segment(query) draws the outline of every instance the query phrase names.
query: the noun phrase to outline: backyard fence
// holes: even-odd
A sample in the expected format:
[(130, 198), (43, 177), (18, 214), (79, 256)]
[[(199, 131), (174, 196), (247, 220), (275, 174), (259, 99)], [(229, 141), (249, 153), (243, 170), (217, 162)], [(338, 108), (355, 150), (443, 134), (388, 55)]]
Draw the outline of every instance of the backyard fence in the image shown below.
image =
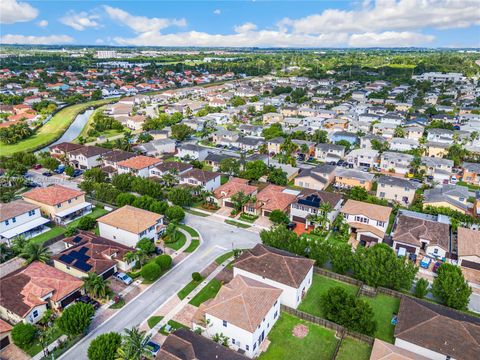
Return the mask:
[(408, 296), (412, 297), (412, 294), (406, 293), (402, 293), (398, 291), (382, 287), (378, 287), (377, 289), (376, 287), (376, 292), (395, 297), (400, 298), (405, 295)]
[(358, 280), (345, 275), (338, 274), (319, 267), (314, 267), (314, 270), (315, 274), (323, 275), (324, 276), (337, 280), (354, 285), (361, 287), (364, 284), (362, 282)]
[(64, 238), (65, 238), (65, 235), (63, 234), (61, 234), (54, 237), (43, 242), (43, 247), (47, 247), (51, 245)]

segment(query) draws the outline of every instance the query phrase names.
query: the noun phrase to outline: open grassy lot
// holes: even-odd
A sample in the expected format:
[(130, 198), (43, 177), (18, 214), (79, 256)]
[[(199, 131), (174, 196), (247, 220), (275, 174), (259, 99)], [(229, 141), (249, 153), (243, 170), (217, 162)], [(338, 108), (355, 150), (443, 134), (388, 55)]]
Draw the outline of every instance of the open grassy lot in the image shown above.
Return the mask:
[(340, 346), (338, 354), (337, 352), (336, 360), (353, 360), (351, 359), (360, 360), (369, 360), (372, 348), (369, 344), (366, 343), (359, 340), (348, 337), (345, 337)]
[(178, 231), (176, 236), (178, 240), (172, 243), (165, 243), (165, 246), (174, 250), (179, 250), (186, 242), (186, 236), (182, 233)]
[(215, 279), (212, 279), (192, 300), (188, 303), (197, 307), (204, 302), (210, 299), (214, 298), (220, 289), (221, 285), (221, 282)]
[(15, 144), (8, 145), (4, 144), (0, 144), (0, 156), (9, 156), (16, 152), (25, 151), (35, 151), (55, 141), (63, 134), (73, 121), (78, 114), (93, 106), (98, 106), (114, 101), (111, 99), (106, 100), (100, 100), (69, 106), (62, 109), (57, 113), (44, 125), (38, 129), (34, 135)]
[[(280, 317), (267, 337), (271, 342), (266, 352), (260, 355), (259, 360), (288, 360), (292, 359), (313, 360), (330, 360), (336, 348), (337, 340), (334, 335), (334, 331), (325, 328), (299, 319), (286, 313), (282, 313)], [(292, 331), (297, 324), (302, 324), (308, 327), (309, 331), (307, 336), (303, 338), (293, 336)]]
[(323, 313), (322, 309), (320, 305), (320, 297), (327, 292), (331, 288), (340, 286), (350, 293), (355, 295), (358, 291), (358, 287), (353, 285), (342, 282), (324, 276), (313, 274), (313, 280), (312, 285), (308, 291), (307, 294), (300, 305), (298, 309), (305, 312), (321, 317), (325, 317)]
[(367, 297), (360, 297), (365, 301), (370, 304), (374, 312), (374, 317), (377, 322), (377, 330), (374, 334), (376, 338), (392, 343), (394, 342), (394, 325), (390, 324), (394, 313), (398, 313), (400, 299), (390, 296), (382, 294), (379, 294), (373, 298)]

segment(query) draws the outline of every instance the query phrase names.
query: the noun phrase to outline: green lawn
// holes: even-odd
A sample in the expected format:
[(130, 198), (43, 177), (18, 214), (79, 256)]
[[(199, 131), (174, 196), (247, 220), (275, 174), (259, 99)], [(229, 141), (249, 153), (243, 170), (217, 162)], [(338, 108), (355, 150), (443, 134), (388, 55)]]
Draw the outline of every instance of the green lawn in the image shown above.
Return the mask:
[(15, 144), (7, 145), (3, 143), (0, 147), (0, 156), (9, 156), (16, 152), (25, 151), (34, 151), (48, 145), (58, 139), (63, 134), (73, 121), (77, 115), (92, 106), (98, 106), (114, 101), (111, 99), (103, 100), (93, 101), (85, 103), (73, 105), (62, 109), (58, 112), (44, 125), (38, 129), (34, 135)]
[(182, 233), (179, 230), (176, 234), (177, 241), (176, 241), (172, 243), (165, 243), (165, 246), (174, 250), (178, 250), (183, 246), (185, 245), (186, 241), (186, 236)]
[(374, 334), (376, 338), (392, 343), (394, 342), (394, 325), (390, 324), (394, 313), (398, 313), (400, 299), (386, 295), (382, 294), (378, 294), (373, 298), (362, 296), (361, 298), (371, 305), (375, 315), (374, 317), (377, 322), (377, 330)]
[[(313, 360), (330, 360), (336, 348), (337, 340), (334, 335), (334, 331), (325, 328), (299, 319), (286, 313), (281, 313), (280, 317), (267, 337), (271, 342), (266, 352), (260, 355), (259, 360), (288, 360), (292, 359)], [(302, 324), (308, 327), (309, 331), (307, 336), (303, 338), (299, 338), (292, 335), (292, 331), (297, 324)]]
[(221, 285), (221, 282), (215, 279), (212, 279), (192, 300), (188, 303), (197, 307), (204, 302), (212, 298), (214, 298), (220, 289)]
[(49, 240), (59, 235), (63, 234), (66, 230), (66, 228), (58, 226), (55, 226), (50, 230), (46, 232), (34, 237), (29, 240), (29, 242), (34, 243), (38, 243), (42, 244), (48, 240)]
[[(22, 348), (27, 354), (33, 357), (37, 354), (42, 351), (43, 347), (39, 340), (38, 336), (30, 346), (26, 346)], [(49, 344), (60, 337), (62, 335), (62, 331), (60, 330), (58, 326), (54, 325), (53, 329), (47, 341)]]
[(233, 251), (230, 251), (226, 253), (222, 255), (221, 255), (215, 259), (215, 261), (217, 265), (221, 265), (224, 261), (233, 256)]
[(184, 252), (187, 253), (191, 253), (195, 251), (198, 247), (200, 245), (200, 241), (195, 239), (193, 240), (192, 240), (190, 245), (186, 248)]
[(177, 294), (177, 296), (182, 300), (190, 294), (203, 280), (203, 279), (200, 281), (191, 280), (184, 288), (182, 288)]
[[(91, 213), (84, 216), (88, 216), (93, 218), (96, 219), (108, 213), (108, 211), (101, 207), (95, 207)], [(81, 218), (79, 218), (67, 224), (68, 227), (74, 227), (78, 226), (79, 223)]]
[(192, 238), (197, 238), (199, 237), (199, 233), (194, 229), (188, 226), (183, 224), (179, 224), (178, 226), (182, 229), (189, 233)]
[(343, 340), (338, 353), (337, 352), (336, 360), (353, 360), (351, 359), (360, 360), (369, 360), (372, 348), (370, 345), (362, 341), (348, 337), (345, 337)]
[(187, 328), (188, 330), (188, 327), (180, 323), (173, 320), (170, 320), (166, 323), (172, 327), (173, 328), (169, 331), (171, 332), (166, 332), (165, 327), (165, 326), (160, 329), (159, 332), (163, 334), (168, 336), (169, 334), (169, 333), (173, 332), (178, 329), (183, 328)]
[(206, 217), (210, 216), (210, 214), (206, 214), (201, 212), (189, 209), (186, 209), (185, 211), (191, 214), (202, 217)]
[(112, 309), (118, 309), (122, 308), (125, 304), (125, 301), (122, 297), (117, 303), (112, 304), (109, 308)]
[(300, 305), (298, 309), (305, 312), (321, 317), (325, 317), (324, 316), (322, 309), (320, 305), (320, 297), (327, 292), (331, 288), (340, 286), (350, 293), (354, 295), (358, 292), (358, 287), (353, 285), (342, 282), (320, 275), (314, 274), (312, 284), (305, 297)]
[(160, 322), (163, 318), (163, 316), (151, 316), (147, 321), (149, 328), (151, 329)]
[(345, 244), (348, 240), (346, 241), (339, 232), (333, 231), (332, 231), (327, 241), (333, 245), (338, 244)]
[[(100, 106), (102, 107), (97, 108), (91, 115), (87, 121), (87, 122), (78, 137), (73, 140), (73, 142), (78, 143), (80, 137), (82, 137), (87, 140), (85, 141), (88, 142), (95, 141), (97, 137), (89, 137), (87, 132), (91, 129), (94, 117), (97, 112), (102, 112), (105, 108), (105, 106)], [(108, 130), (101, 132), (100, 132), (98, 136), (102, 136), (106, 138), (107, 138), (123, 134), (123, 130), (110, 129), (112, 130)]]
[(226, 219), (225, 222), (226, 223), (230, 225), (233, 225), (240, 228), (249, 228), (252, 226), (245, 224), (232, 220), (228, 219)]

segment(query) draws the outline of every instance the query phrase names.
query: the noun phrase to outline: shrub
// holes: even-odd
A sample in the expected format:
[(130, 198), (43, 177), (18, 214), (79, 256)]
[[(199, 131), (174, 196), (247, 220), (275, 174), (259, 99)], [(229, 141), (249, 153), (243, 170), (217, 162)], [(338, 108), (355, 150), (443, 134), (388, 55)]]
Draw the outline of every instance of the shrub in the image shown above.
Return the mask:
[(172, 259), (169, 255), (164, 254), (157, 256), (155, 259), (155, 263), (160, 266), (161, 270), (164, 271), (170, 268), (172, 264)]
[(415, 295), (416, 297), (421, 299), (425, 297), (427, 295), (428, 291), (429, 284), (428, 280), (424, 279), (425, 278), (421, 278), (416, 282), (415, 291)]
[(288, 224), (289, 222), (289, 217), (283, 211), (276, 209), (272, 211), (269, 216), (269, 220), (273, 222), (275, 224)]
[(200, 282), (203, 278), (199, 272), (194, 272), (193, 274), (192, 272), (192, 277), (193, 281), (198, 282)]
[(153, 281), (159, 278), (161, 274), (162, 270), (160, 266), (155, 262), (150, 262), (142, 267), (141, 272), (142, 277), (146, 280), (149, 281)]
[(120, 334), (114, 332), (110, 332), (97, 336), (90, 344), (88, 351), (88, 360), (115, 360), (117, 353), (117, 349), (120, 347), (122, 338)]
[(30, 324), (26, 324), (22, 322), (20, 322), (13, 327), (11, 335), (14, 343), (18, 346), (22, 347), (30, 345), (33, 341), (35, 337), (37, 331), (36, 327)]
[(136, 248), (141, 250), (145, 252), (146, 254), (150, 254), (154, 253), (156, 249), (155, 246), (155, 245), (151, 239), (147, 238), (143, 238), (137, 242), (136, 247)]
[(96, 225), (96, 221), (93, 217), (89, 216), (85, 216), (80, 219), (77, 227), (82, 230), (89, 230), (95, 227)]
[(65, 237), (69, 237), (75, 235), (77, 232), (77, 228), (73, 226), (68, 226), (64, 234)]
[(154, 201), (150, 206), (149, 210), (156, 213), (161, 214), (165, 214), (165, 213), (169, 206), (167, 202), (165, 201)]
[(126, 205), (132, 205), (136, 198), (136, 196), (132, 194), (128, 193), (122, 193), (118, 194), (115, 201), (117, 205), (117, 206), (122, 207)]
[(184, 211), (180, 206), (176, 205), (169, 207), (165, 212), (165, 214), (169, 221), (178, 223), (179, 222), (183, 220), (185, 216), (185, 212)]
[(79, 302), (68, 307), (64, 310), (62, 315), (57, 321), (59, 327), (64, 333), (70, 337), (78, 335), (84, 333), (90, 324), (93, 317), (95, 311), (92, 305)]

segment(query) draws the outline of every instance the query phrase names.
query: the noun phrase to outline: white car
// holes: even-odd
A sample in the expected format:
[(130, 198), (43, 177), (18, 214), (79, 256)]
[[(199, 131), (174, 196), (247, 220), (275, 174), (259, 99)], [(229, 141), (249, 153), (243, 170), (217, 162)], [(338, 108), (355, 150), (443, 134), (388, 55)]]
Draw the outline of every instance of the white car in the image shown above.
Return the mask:
[(133, 282), (133, 279), (129, 276), (126, 274), (122, 272), (118, 272), (114, 274), (114, 277), (119, 280), (123, 282), (124, 284), (129, 285)]

